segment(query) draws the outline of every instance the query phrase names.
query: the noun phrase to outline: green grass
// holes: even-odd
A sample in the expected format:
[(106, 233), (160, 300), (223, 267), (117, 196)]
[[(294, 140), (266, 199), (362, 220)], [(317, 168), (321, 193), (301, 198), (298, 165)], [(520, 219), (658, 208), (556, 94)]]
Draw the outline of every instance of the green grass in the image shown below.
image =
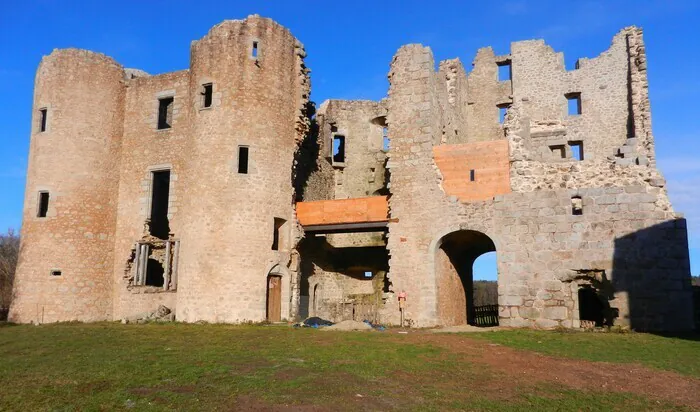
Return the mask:
[[(470, 363), (462, 356), (428, 344), (411, 343), (400, 335), (388, 333), (335, 333), (275, 326), (242, 326), (165, 324), (127, 325), (103, 323), (0, 327), (0, 410), (209, 410), (298, 405), (337, 410), (435, 410), (458, 409), (481, 410), (679, 410), (678, 406), (634, 395), (584, 391), (540, 384), (513, 386), (508, 378)], [(519, 335), (508, 332), (491, 334), (490, 339), (514, 340)], [(510, 388), (506, 394), (498, 393), (501, 386)]]
[(554, 356), (617, 363), (637, 363), (653, 368), (672, 371), (689, 376), (700, 377), (700, 335), (688, 335), (680, 337), (670, 337), (641, 333), (605, 333), (558, 331), (540, 331), (519, 329), (505, 331), (471, 334), (469, 336), (483, 339), (517, 349), (528, 350)]

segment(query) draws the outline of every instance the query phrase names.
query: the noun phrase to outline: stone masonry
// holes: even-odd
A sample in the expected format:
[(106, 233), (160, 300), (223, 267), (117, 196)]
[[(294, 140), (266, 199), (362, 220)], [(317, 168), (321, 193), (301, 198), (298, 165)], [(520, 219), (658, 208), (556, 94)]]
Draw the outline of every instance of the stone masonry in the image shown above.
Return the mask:
[[(491, 48), (479, 49), (469, 73), (457, 58), (435, 64), (430, 48), (415, 44), (400, 47), (390, 64), (388, 97), (379, 102), (328, 100), (314, 110), (303, 44), (271, 19), (250, 16), (244, 20), (224, 21), (191, 46), (190, 69), (157, 75), (124, 68), (107, 56), (77, 49), (56, 50), (42, 60), (37, 72), (20, 259), (10, 320), (20, 322), (124, 320), (163, 306), (173, 310), (178, 321), (238, 322), (290, 320), (315, 314), (336, 321), (350, 318), (400, 324), (398, 293), (405, 292), (404, 325), (420, 327), (472, 323), (475, 315), (471, 295), (473, 261), (485, 252), (497, 253), (499, 323), (506, 326), (577, 328), (591, 323), (628, 326), (640, 330), (685, 330), (693, 327), (686, 221), (672, 209), (660, 171), (656, 168), (646, 72), (647, 64), (641, 29), (629, 26), (616, 34), (609, 49), (593, 59), (580, 59), (575, 70), (566, 70), (563, 56), (540, 40), (513, 42), (509, 55), (496, 56)], [(384, 223), (344, 221), (310, 227), (297, 214), (297, 202), (342, 201), (389, 196)]]

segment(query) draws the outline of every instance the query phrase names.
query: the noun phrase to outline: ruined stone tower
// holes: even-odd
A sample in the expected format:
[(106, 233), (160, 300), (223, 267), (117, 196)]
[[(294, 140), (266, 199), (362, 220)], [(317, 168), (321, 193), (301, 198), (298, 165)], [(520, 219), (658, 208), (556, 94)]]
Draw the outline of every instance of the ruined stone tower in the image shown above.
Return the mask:
[[(391, 62), (388, 97), (378, 102), (329, 100), (320, 105), (312, 123), (304, 48), (287, 30), (269, 19), (251, 16), (244, 20), (224, 21), (191, 46), (190, 69), (152, 76), (138, 70), (125, 69), (104, 55), (78, 50), (58, 50), (43, 59), (37, 74), (21, 253), (10, 320), (21, 322), (88, 321), (130, 318), (164, 305), (174, 310), (178, 321), (231, 322), (293, 319), (313, 314), (333, 320), (352, 319), (418, 326), (495, 323), (542, 328), (623, 325), (642, 330), (680, 330), (693, 328), (687, 236), (684, 219), (671, 208), (661, 174), (655, 164), (644, 46), (640, 28), (625, 28), (614, 37), (611, 47), (596, 58), (578, 60), (576, 69), (566, 70), (563, 57), (540, 40), (514, 42), (508, 55), (496, 56), (490, 47), (479, 50), (469, 73), (458, 59), (441, 61), (437, 72), (430, 48), (414, 44), (400, 48)], [(473, 302), (473, 262), (482, 254), (496, 251), (498, 266), (498, 302), (488, 309)]]
[[(308, 126), (304, 113), (310, 92), (303, 46), (286, 29), (269, 19), (251, 16), (245, 20), (226, 21), (214, 27), (205, 37), (191, 45), (191, 69), (151, 76), (139, 70), (125, 69), (106, 56), (82, 50), (58, 50), (43, 59), (37, 74), (30, 161), (22, 233), (26, 240), (21, 255), (11, 319), (21, 322), (118, 319), (140, 313), (161, 304), (177, 310), (177, 319), (231, 322), (265, 319), (268, 275), (274, 283), (289, 282), (290, 249), (294, 219), (292, 179), (294, 153)], [(281, 288), (279, 310), (289, 312), (289, 289)], [(48, 212), (43, 215), (40, 197), (48, 192)]]
[(112, 318), (111, 303), (114, 241), (124, 109), (123, 69), (109, 57), (84, 50), (67, 49), (55, 51), (42, 60), (36, 75), (33, 111), (33, 120), (22, 232), (23, 240), (15, 287), (16, 298), (12, 310), (14, 319), (24, 322), (35, 320), (53, 321), (78, 319), (90, 321)]

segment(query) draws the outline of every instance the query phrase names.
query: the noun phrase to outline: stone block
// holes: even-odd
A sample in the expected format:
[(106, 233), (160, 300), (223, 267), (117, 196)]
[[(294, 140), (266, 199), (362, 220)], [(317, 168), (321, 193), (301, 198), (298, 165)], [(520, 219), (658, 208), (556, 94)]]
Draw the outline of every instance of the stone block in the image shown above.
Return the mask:
[(551, 329), (555, 328), (560, 325), (557, 321), (549, 319), (541, 319), (543, 318), (535, 320), (535, 327), (541, 329)]
[(540, 310), (536, 308), (532, 307), (520, 307), (518, 311), (519, 315), (524, 318), (529, 319), (536, 319), (540, 317)]
[(546, 306), (543, 311), (543, 317), (547, 319), (560, 320), (567, 319), (568, 315), (567, 307), (563, 306)]

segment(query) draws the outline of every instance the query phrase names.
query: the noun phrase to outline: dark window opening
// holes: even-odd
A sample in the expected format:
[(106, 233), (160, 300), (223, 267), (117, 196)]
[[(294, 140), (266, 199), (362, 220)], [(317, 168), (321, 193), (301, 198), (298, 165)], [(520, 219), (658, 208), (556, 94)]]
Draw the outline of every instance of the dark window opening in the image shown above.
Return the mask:
[(238, 174), (247, 174), (249, 165), (249, 147), (245, 146), (239, 146), (238, 157)]
[(47, 108), (43, 108), (39, 110), (40, 114), (40, 127), (39, 131), (41, 132), (45, 132), (47, 127), (47, 116), (48, 112)]
[(286, 222), (286, 220), (284, 219), (278, 218), (274, 218), (273, 238), (272, 249), (273, 250), (279, 250), (280, 246), (280, 233), (283, 226)]
[(161, 263), (156, 260), (150, 257), (147, 262), (146, 274), (145, 285), (148, 286), (163, 287), (164, 283), (164, 269)]
[(49, 202), (49, 192), (39, 192), (39, 202), (38, 206), (37, 217), (46, 217), (48, 212)]
[(174, 97), (167, 97), (159, 99), (158, 122), (157, 129), (168, 129), (172, 127), (173, 109)]
[(151, 203), (150, 226), (150, 234), (161, 239), (167, 239), (170, 232), (168, 216), (169, 191), (170, 179), (170, 170), (164, 170), (162, 171), (156, 171), (152, 172)]
[(571, 199), (572, 215), (583, 215), (583, 207), (582, 198), (579, 196), (573, 196)]
[(62, 274), (61, 270), (51, 270), (50, 273), (51, 276), (61, 276)]
[(333, 163), (345, 163), (345, 136), (341, 135), (334, 135), (333, 138)]
[(202, 96), (203, 94), (203, 108), (207, 108), (211, 107), (212, 103), (213, 95), (213, 83), (203, 84)]
[(509, 60), (497, 63), (498, 65), (498, 80), (501, 81), (505, 81), (512, 80), (512, 65), (510, 60)]
[(506, 114), (508, 109), (510, 108), (510, 104), (502, 104), (497, 106), (499, 110), (499, 123), (504, 123)]
[(258, 47), (258, 43), (257, 41), (253, 41), (252, 46), (252, 56), (253, 58), (257, 58), (259, 53)]
[(555, 158), (560, 158), (565, 159), (566, 157), (566, 149), (564, 145), (552, 145), (554, 146), (549, 146), (550, 149), (552, 154)]
[(470, 181), (473, 182), (475, 181), (475, 171), (476, 170), (472, 169), (470, 171)]
[(584, 158), (583, 146), (583, 142), (579, 141), (573, 141), (568, 143), (571, 149), (573, 158), (578, 161), (582, 161)]
[(579, 309), (579, 319), (582, 321), (588, 321), (595, 322), (595, 327), (603, 327), (605, 323), (605, 306), (601, 298), (593, 287), (589, 286), (584, 286), (578, 289)]
[(567, 100), (568, 108), (568, 115), (578, 115), (582, 114), (581, 97), (581, 93), (570, 93), (565, 95)]

